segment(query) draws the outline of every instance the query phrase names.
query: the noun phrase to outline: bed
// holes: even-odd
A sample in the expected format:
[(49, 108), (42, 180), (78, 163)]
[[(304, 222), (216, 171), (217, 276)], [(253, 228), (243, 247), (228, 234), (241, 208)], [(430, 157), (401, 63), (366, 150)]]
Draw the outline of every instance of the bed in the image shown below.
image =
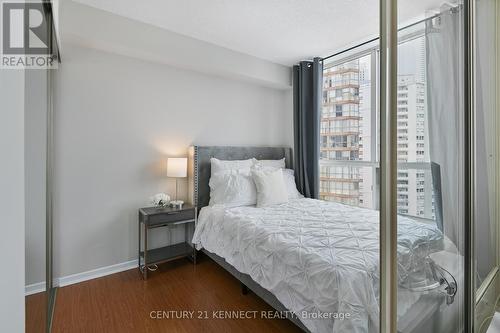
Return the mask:
[[(200, 212), (193, 238), (194, 245), (227, 270), (247, 287), (306, 332), (378, 332), (379, 243), (378, 234), (379, 223), (377, 211), (306, 198), (291, 200), (287, 203), (260, 208), (254, 206), (226, 207), (222, 205), (208, 206), (210, 194), (209, 182), (211, 157), (228, 160), (235, 160), (251, 158), (264, 159), (285, 159), (287, 167), (291, 168), (292, 154), (290, 148), (262, 147), (205, 147), (195, 146), (190, 148), (189, 165), (190, 198)], [(400, 286), (404, 286), (429, 257), (443, 248), (444, 237), (436, 225), (418, 222), (408, 217), (398, 217), (398, 257)], [(430, 316), (439, 311), (444, 301), (442, 294), (429, 292), (418, 293), (400, 287), (398, 302), (398, 315), (402, 333), (423, 331), (430, 318), (423, 318), (422, 325), (415, 324), (414, 311), (423, 304)]]

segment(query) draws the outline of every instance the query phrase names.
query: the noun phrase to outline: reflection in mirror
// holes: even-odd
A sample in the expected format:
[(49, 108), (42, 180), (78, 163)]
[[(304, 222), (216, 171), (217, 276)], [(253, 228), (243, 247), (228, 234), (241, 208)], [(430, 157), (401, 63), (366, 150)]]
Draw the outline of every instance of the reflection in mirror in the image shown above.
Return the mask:
[(475, 132), (476, 136), (476, 192), (475, 243), (476, 247), (475, 254), (477, 262), (476, 287), (480, 286), (497, 263), (497, 213), (496, 209), (497, 203), (496, 191), (497, 165), (497, 151), (496, 86), (496, 36), (495, 31), (496, 27), (495, 0), (480, 0), (476, 4), (477, 16), (482, 18), (477, 21), (476, 30), (476, 126)]
[[(398, 280), (398, 332), (458, 332), (463, 323), (463, 198), (461, 189), (463, 185), (463, 94), (462, 82), (463, 64), (458, 54), (463, 51), (463, 7), (445, 5), (432, 17), (403, 28), (399, 31), (397, 98), (397, 140)], [(380, 138), (380, 117), (378, 108), (379, 56), (378, 41), (374, 40), (324, 62), (323, 89), (323, 104), (320, 133), (320, 195), (322, 199), (374, 210), (379, 210)]]
[(475, 210), (474, 222), (475, 230), (474, 234), (475, 240), (475, 267), (476, 307), (475, 316), (477, 332), (486, 332), (495, 311), (500, 311), (496, 306), (500, 292), (499, 260), (498, 205), (498, 128), (499, 117), (497, 117), (497, 63), (498, 59), (497, 46), (497, 0), (475, 0), (476, 15), (475, 38), (475, 127), (474, 135), (475, 161)]
[(397, 91), (397, 154), (398, 164), (397, 187), (398, 221), (398, 332), (459, 332), (463, 325), (463, 232), (463, 208), (464, 204), (463, 189), (463, 121), (464, 115), (463, 98), (464, 94), (463, 81), (464, 66), (461, 57), (463, 46), (463, 10), (461, 5), (444, 4), (437, 12), (421, 22), (399, 31)]

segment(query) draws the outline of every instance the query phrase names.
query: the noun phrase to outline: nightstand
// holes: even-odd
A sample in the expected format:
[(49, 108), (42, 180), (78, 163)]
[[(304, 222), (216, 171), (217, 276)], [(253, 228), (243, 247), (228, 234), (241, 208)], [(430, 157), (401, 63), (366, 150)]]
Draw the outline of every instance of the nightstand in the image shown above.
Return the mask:
[[(138, 222), (139, 230), (139, 234), (138, 267), (144, 279), (147, 279), (148, 271), (150, 266), (155, 266), (161, 263), (181, 258), (188, 258), (192, 259), (193, 263), (196, 263), (196, 251), (191, 241), (192, 234), (195, 229), (197, 212), (196, 207), (186, 204), (182, 208), (162, 207), (149, 207), (139, 209), (139, 218)], [(184, 225), (185, 237), (184, 242), (153, 249), (148, 249), (148, 231), (161, 227), (174, 227), (175, 226)]]

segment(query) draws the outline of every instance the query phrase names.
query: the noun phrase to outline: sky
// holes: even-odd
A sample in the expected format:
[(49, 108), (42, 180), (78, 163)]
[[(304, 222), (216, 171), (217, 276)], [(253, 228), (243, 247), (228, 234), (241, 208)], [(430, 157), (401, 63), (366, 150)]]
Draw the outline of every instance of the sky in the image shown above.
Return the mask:
[(421, 82), (425, 80), (425, 38), (422, 36), (400, 44), (398, 48), (398, 75), (415, 75), (416, 80)]

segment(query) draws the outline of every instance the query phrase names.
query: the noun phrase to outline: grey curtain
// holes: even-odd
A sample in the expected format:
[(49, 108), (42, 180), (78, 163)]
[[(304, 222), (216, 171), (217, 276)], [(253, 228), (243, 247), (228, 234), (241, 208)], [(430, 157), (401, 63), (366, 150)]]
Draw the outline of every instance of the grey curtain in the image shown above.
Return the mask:
[(427, 91), (430, 157), (432, 162), (440, 165), (442, 205), (442, 212), (437, 212), (436, 215), (442, 213), (444, 234), (458, 247), (459, 251), (463, 250), (463, 193), (463, 168), (464, 162), (463, 149), (464, 145), (463, 136), (464, 131), (463, 78), (464, 71), (462, 38), (463, 34), (463, 10), (442, 6), (440, 16), (426, 22), (426, 59)]
[(298, 189), (305, 197), (314, 198), (319, 198), (319, 143), (320, 119), (322, 103), (322, 75), (323, 67), (321, 58), (314, 58), (314, 61), (303, 61), (293, 67), (293, 101), (294, 123), (294, 163), (296, 180)]

